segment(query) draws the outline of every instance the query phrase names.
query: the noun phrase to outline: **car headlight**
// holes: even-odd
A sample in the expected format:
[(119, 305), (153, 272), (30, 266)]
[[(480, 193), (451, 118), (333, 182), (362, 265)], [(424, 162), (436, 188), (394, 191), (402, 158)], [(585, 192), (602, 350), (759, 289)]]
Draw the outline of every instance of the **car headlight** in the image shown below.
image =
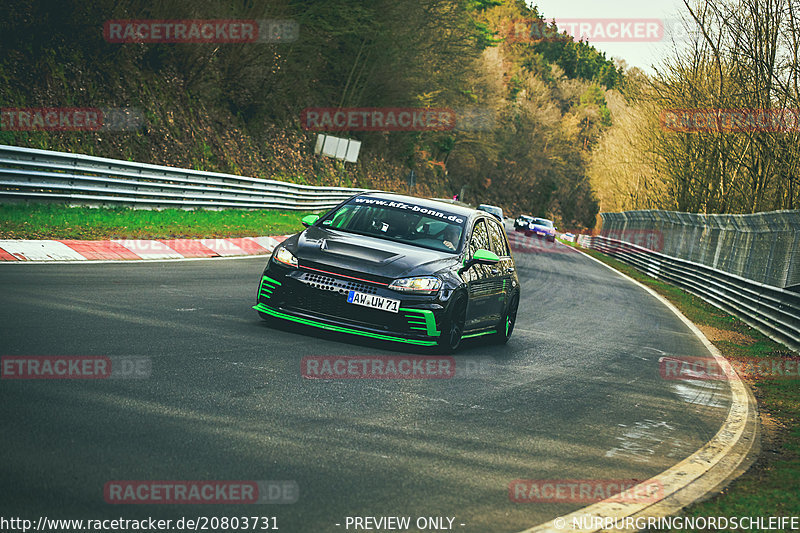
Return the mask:
[(289, 251), (284, 247), (279, 248), (274, 257), (275, 260), (288, 266), (294, 267), (298, 267), (298, 262), (296, 257)]
[(439, 290), (441, 286), (441, 279), (431, 276), (426, 276), (424, 277), (418, 277), (395, 279), (389, 286), (389, 288), (400, 292), (405, 292), (425, 294), (431, 294)]

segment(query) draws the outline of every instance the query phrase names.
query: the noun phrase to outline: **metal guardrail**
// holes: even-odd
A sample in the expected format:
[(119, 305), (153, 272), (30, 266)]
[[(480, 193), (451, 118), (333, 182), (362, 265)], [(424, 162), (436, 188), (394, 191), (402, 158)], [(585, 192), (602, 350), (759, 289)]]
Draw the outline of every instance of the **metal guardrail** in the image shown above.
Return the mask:
[(278, 181), (155, 165), (69, 153), (0, 145), (0, 198), (36, 200), (65, 200), (71, 203), (93, 205), (120, 204), (154, 208), (160, 207), (221, 209), (226, 208), (257, 209), (264, 208), (299, 210), (328, 209), (364, 189), (308, 186)]
[(578, 235), (577, 243), (583, 247), (599, 251), (628, 264), (654, 278), (669, 282), (740, 318), (745, 322), (795, 351), (800, 352), (800, 293), (760, 283), (698, 263), (665, 255), (637, 245), (601, 236)]

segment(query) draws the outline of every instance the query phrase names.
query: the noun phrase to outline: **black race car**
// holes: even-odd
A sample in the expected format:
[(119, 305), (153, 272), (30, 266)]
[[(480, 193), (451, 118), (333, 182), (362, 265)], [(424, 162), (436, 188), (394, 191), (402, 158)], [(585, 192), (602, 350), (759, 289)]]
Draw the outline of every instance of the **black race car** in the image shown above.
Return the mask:
[(524, 231), (528, 229), (531, 221), (533, 221), (534, 217), (527, 215), (521, 214), (515, 219), (514, 223), (514, 227), (515, 231)]
[(388, 193), (371, 192), (354, 196), (322, 216), (310, 215), (303, 219), (305, 230), (287, 239), (275, 249), (263, 273), (254, 307), (265, 320), (281, 319), (328, 330), (415, 345), (436, 346), (447, 353), (456, 350), (464, 338), (488, 335), (498, 343), (505, 343), (513, 332), (520, 295), (520, 287), (504, 228), (491, 214), (465, 207)]

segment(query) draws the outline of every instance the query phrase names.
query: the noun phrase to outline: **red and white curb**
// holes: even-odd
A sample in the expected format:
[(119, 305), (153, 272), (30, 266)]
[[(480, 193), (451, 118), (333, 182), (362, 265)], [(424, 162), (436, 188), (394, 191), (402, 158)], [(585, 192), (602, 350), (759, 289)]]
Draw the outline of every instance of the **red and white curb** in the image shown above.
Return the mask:
[(54, 261), (90, 261), (168, 259), (203, 258), (257, 255), (269, 254), (281, 242), (289, 236), (273, 236), (215, 239), (168, 239), (146, 240), (105, 240), (95, 241), (73, 240), (0, 240), (0, 261), (12, 262), (27, 261), (35, 262)]

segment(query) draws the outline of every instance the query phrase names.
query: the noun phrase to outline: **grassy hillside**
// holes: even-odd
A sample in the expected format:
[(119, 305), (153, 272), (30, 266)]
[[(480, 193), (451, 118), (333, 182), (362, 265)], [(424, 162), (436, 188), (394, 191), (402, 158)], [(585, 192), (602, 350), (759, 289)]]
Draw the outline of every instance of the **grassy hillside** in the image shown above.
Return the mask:
[[(370, 187), (430, 196), (449, 196), (462, 191), (467, 202), (499, 204), (512, 213), (528, 212), (555, 219), (567, 227), (593, 226), (597, 205), (586, 178), (586, 163), (599, 134), (613, 121), (605, 104), (605, 92), (621, 84), (621, 73), (612, 62), (585, 43), (577, 43), (567, 36), (546, 42), (507, 38), (511, 20), (541, 20), (539, 13), (520, 0), (377, 0), (362, 5), (345, 0), (278, 0), (265, 4), (216, 0), (190, 4), (176, 0), (100, 0), (89, 4), (73, 0), (9, 0), (0, 7), (0, 107), (76, 106), (137, 109), (144, 120), (139, 130), (123, 132), (88, 132), (0, 131), (0, 143), (73, 152), (312, 184)], [(348, 165), (312, 154), (316, 134), (303, 129), (299, 118), (306, 107), (431, 107), (476, 110), (491, 119), (482, 129), (430, 132), (345, 132), (340, 135), (363, 141), (359, 162)], [(103, 38), (102, 27), (107, 20), (134, 19), (288, 19), (300, 24), (299, 39), (288, 43), (204, 44), (109, 43)], [(414, 169), (417, 184), (410, 189), (406, 178)]]

